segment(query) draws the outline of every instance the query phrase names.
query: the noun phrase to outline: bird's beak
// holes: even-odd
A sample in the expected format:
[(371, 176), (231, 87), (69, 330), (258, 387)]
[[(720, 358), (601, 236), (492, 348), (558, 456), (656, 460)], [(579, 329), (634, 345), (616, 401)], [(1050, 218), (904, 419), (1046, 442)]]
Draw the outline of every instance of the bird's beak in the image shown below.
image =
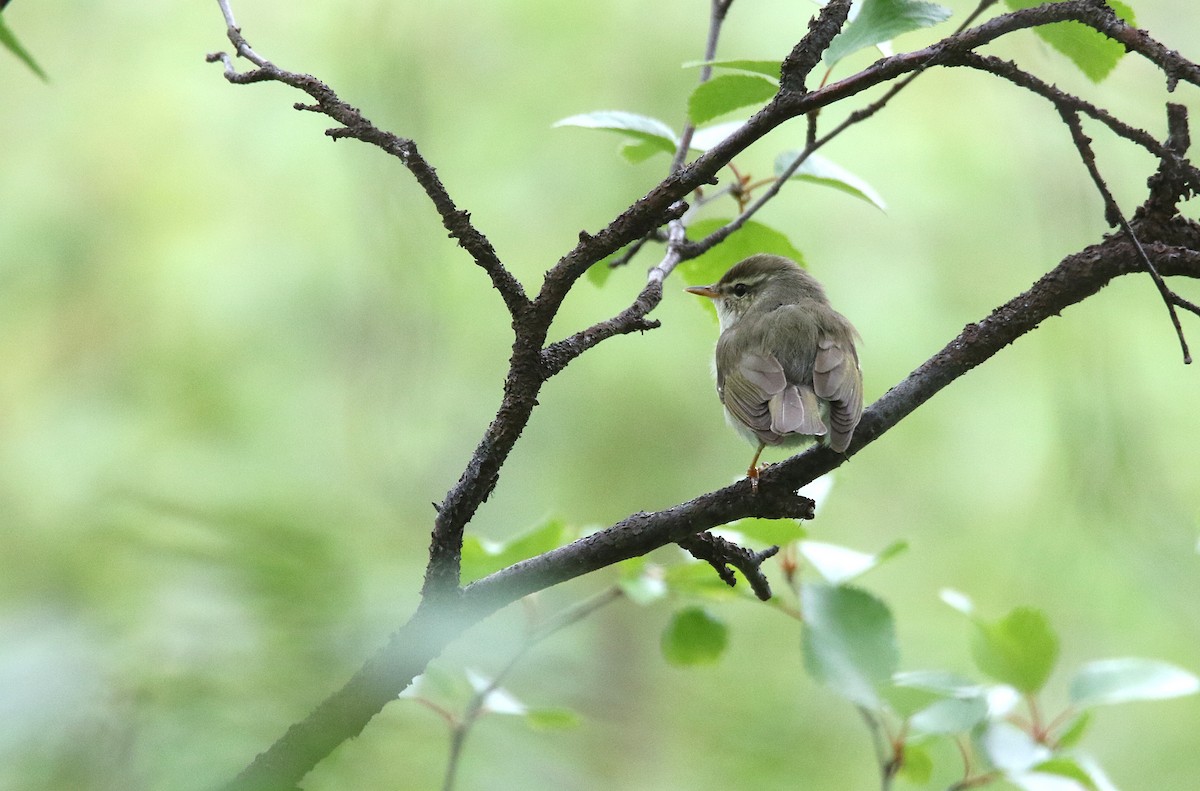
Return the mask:
[(718, 292), (711, 286), (693, 286), (685, 288), (685, 291), (697, 295), (714, 299), (719, 296)]

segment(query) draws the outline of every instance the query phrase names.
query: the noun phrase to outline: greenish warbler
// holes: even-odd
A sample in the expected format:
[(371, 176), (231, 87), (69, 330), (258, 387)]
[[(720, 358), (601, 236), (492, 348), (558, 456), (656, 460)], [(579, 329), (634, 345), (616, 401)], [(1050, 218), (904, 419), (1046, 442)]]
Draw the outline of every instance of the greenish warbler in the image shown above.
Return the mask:
[(715, 350), (716, 387), (729, 424), (758, 446), (747, 474), (757, 491), (758, 461), (765, 446), (795, 446), (818, 438), (836, 452), (846, 451), (863, 410), (862, 377), (855, 345), (858, 333), (850, 322), (831, 307), (821, 285), (794, 262), (781, 256), (757, 254), (735, 264), (716, 284), (686, 288), (688, 292), (713, 299), (722, 329)]

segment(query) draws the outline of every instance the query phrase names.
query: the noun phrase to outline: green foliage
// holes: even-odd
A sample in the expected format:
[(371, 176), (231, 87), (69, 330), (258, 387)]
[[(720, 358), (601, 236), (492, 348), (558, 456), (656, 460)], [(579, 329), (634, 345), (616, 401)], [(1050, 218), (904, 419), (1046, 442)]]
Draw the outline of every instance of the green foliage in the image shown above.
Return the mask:
[[(1091, 80), (1098, 83), (1108, 76), (1126, 52), (1124, 46), (1081, 23), (1070, 21), (1038, 26), (1034, 31), (1052, 47), (1067, 57)], [(1120, 18), (1132, 26), (1136, 23), (1132, 8), (1119, 0), (1106, 0)], [(1013, 11), (1043, 4), (1038, 0), (1005, 0), (1005, 4)]]
[(905, 541), (896, 541), (877, 554), (865, 553), (842, 546), (815, 541), (802, 541), (799, 545), (799, 551), (828, 583), (837, 585), (850, 581), (903, 552), (908, 547)]
[(498, 542), (488, 541), (473, 535), (464, 537), (461, 565), (461, 576), (463, 584), (477, 580), (522, 560), (530, 558), (563, 545), (577, 537), (578, 531), (557, 519), (551, 519), (540, 525), (507, 541)]
[(862, 49), (889, 41), (901, 34), (940, 23), (950, 17), (951, 11), (943, 6), (919, 0), (863, 0), (858, 6), (858, 13), (833, 40), (823, 56), (825, 63), (831, 67), (845, 57)]
[(1052, 671), (1058, 655), (1058, 638), (1052, 630), (1044, 613), (1031, 607), (1018, 607), (1002, 618), (990, 623), (977, 618), (971, 643), (972, 655), (977, 665), (984, 673), (1025, 693), (1035, 693), (1041, 689)]
[(747, 72), (761, 75), (777, 81), (781, 78), (781, 61), (771, 60), (729, 59), (731, 60), (691, 61), (682, 65), (686, 68), (701, 67), (706, 65), (714, 67)]
[(663, 655), (668, 662), (677, 666), (685, 666), (711, 664), (719, 660), (727, 647), (728, 639), (728, 627), (703, 607), (690, 606), (676, 612), (662, 633), (661, 646)]
[(748, 518), (732, 523), (726, 527), (730, 530), (735, 531), (748, 540), (767, 546), (774, 545), (782, 546), (804, 538), (806, 531), (799, 521), (792, 519), (770, 519)]
[(1196, 693), (1200, 687), (1200, 680), (1194, 674), (1165, 662), (1134, 658), (1124, 658), (1094, 661), (1084, 665), (1076, 673), (1070, 685), (1070, 698), (1072, 703), (1080, 707), (1172, 698)]
[[(784, 234), (760, 222), (750, 220), (731, 234), (721, 243), (696, 258), (681, 265), (678, 270), (689, 285), (709, 284), (717, 281), (723, 273), (740, 260), (757, 253), (771, 253), (788, 257), (803, 266), (803, 255)], [(688, 229), (688, 239), (695, 241), (702, 239), (728, 224), (732, 220), (722, 219), (709, 219), (695, 222)]]
[(694, 124), (702, 124), (734, 110), (751, 105), (760, 104), (771, 98), (778, 89), (777, 83), (765, 77), (747, 74), (732, 74), (719, 76), (698, 85), (694, 90), (688, 100), (688, 113)]
[(890, 684), (891, 678), (898, 668), (899, 654), (891, 612), (882, 601), (866, 591), (853, 587), (809, 583), (801, 588), (801, 604), (805, 619), (802, 640), (805, 668), (812, 677), (837, 694), (859, 705), (874, 709), (881, 707), (880, 690)]
[(669, 125), (657, 119), (634, 113), (622, 111), (596, 111), (576, 115), (557, 121), (553, 126), (557, 128), (568, 126), (604, 130), (616, 133), (627, 139), (621, 150), (623, 155), (631, 162), (639, 162), (658, 152), (673, 154), (678, 146), (678, 139)]
[(36, 62), (32, 56), (21, 44), (15, 34), (7, 25), (2, 14), (0, 14), (0, 45), (25, 63), (28, 68), (44, 81), (48, 81), (48, 77)]
[[(880, 194), (867, 182), (831, 160), (816, 154), (810, 154), (789, 178), (831, 187), (868, 202), (883, 211), (887, 209), (886, 203)], [(778, 155), (775, 162), (775, 175), (780, 178), (790, 169), (802, 152), (793, 150), (783, 152)]]

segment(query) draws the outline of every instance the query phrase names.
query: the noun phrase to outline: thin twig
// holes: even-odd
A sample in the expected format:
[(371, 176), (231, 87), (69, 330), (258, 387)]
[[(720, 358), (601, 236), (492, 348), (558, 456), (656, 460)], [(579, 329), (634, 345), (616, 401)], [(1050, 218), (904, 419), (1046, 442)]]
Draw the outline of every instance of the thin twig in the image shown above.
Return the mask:
[(1059, 107), (1059, 114), (1071, 133), (1072, 138), (1081, 158), (1104, 202), (1106, 218), (1110, 224), (1119, 226), (1132, 245), (1142, 265), (1152, 278), (1166, 306), (1181, 347), (1184, 363), (1189, 365), (1192, 361), (1186, 338), (1173, 299), (1173, 294), (1147, 254), (1141, 242), (1121, 210), (1099, 171), (1089, 139), (1083, 131), (1078, 113)]
[(613, 586), (568, 607), (527, 637), (503, 668), (473, 694), (462, 715), (451, 728), (451, 741), (442, 791), (452, 791), (455, 783), (463, 748), (470, 731), (484, 712), (488, 697), (495, 692), (529, 652), (541, 642), (556, 633), (582, 620), (603, 607), (621, 598), (624, 594), (620, 587)]

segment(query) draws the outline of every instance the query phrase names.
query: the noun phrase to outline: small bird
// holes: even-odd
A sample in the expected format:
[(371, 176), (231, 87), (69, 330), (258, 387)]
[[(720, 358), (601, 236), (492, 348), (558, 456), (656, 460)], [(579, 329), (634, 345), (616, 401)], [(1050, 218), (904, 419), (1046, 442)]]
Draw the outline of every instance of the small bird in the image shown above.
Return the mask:
[(782, 256), (758, 254), (733, 265), (716, 284), (686, 288), (688, 292), (714, 300), (721, 331), (715, 350), (716, 387), (729, 424), (758, 447), (747, 473), (753, 488), (757, 492), (758, 460), (765, 446), (794, 446), (818, 439), (837, 452), (846, 451), (863, 410), (862, 376), (855, 345), (858, 333), (850, 322), (831, 307), (821, 285), (794, 262)]

